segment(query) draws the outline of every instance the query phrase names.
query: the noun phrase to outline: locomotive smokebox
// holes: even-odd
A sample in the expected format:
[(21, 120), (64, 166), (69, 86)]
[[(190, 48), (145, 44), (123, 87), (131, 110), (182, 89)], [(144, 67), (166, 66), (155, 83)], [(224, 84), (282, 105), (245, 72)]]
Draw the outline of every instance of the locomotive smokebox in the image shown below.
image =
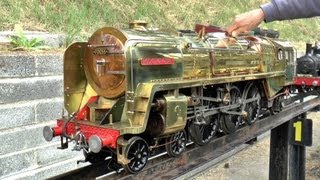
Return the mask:
[[(115, 28), (107, 27), (98, 30), (92, 35), (88, 41), (88, 44), (84, 52), (84, 60), (83, 62), (86, 79), (96, 93), (106, 98), (117, 98), (123, 95), (125, 91), (126, 78), (125, 73), (125, 50), (124, 46), (126, 42), (127, 38), (124, 33)], [(70, 75), (74, 71), (66, 72), (63, 73)]]
[(320, 72), (320, 58), (318, 54), (316, 54), (317, 50), (314, 49), (318, 48), (316, 46), (313, 50), (312, 44), (308, 43), (306, 45), (306, 54), (303, 56), (297, 59), (297, 74), (304, 75), (314, 76), (313, 77), (319, 76)]

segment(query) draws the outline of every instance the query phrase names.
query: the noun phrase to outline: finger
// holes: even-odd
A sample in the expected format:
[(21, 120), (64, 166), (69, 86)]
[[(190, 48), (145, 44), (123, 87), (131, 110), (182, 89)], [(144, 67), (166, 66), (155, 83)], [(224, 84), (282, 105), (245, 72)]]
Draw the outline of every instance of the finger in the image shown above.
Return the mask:
[(240, 35), (241, 34), (245, 35), (249, 33), (249, 32), (245, 27), (241, 27), (237, 29), (235, 29), (235, 30), (231, 32), (231, 36), (234, 37), (236, 37)]
[(229, 28), (228, 26), (226, 30), (229, 35), (231, 35), (233, 31), (239, 28), (238, 23), (232, 22), (234, 23), (229, 26)]
[(249, 31), (247, 30), (245, 30), (240, 33), (237, 35), (248, 35), (249, 33)]
[(233, 31), (232, 30), (231, 35), (232, 37), (236, 37), (240, 34), (239, 29), (237, 29)]

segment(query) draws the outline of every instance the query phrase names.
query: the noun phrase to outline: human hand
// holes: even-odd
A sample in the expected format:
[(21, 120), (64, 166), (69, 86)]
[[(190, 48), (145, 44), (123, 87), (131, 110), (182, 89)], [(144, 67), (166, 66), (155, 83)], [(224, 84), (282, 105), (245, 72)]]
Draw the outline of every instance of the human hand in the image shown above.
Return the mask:
[(246, 34), (250, 31), (255, 28), (264, 20), (265, 16), (263, 11), (259, 8), (236, 16), (232, 24), (226, 29), (227, 33), (233, 37), (235, 37), (239, 35), (240, 34)]

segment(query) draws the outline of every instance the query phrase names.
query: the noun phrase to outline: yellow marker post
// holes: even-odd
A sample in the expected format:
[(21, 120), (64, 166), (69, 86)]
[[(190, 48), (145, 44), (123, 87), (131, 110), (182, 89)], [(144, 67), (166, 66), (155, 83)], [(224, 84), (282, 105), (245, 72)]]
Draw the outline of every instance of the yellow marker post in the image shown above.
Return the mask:
[(302, 122), (300, 121), (296, 121), (298, 122), (293, 123), (293, 125), (295, 129), (295, 141), (301, 142), (302, 140)]

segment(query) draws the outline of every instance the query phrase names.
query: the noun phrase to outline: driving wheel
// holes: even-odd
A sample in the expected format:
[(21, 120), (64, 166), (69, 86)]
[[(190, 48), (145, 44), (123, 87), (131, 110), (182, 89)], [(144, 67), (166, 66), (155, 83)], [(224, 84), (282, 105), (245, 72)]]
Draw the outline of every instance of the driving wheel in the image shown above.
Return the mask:
[[(221, 114), (219, 119), (220, 121), (220, 126), (222, 130), (225, 134), (229, 134), (234, 132), (237, 130), (241, 123), (241, 119), (238, 115), (228, 114)], [(241, 99), (241, 95), (240, 91), (237, 87), (233, 86), (232, 86), (229, 91), (228, 94), (229, 102), (228, 100), (227, 106), (233, 105), (239, 103), (239, 102)], [(231, 111), (239, 111), (236, 109), (231, 109)]]
[(199, 122), (204, 122), (200, 124), (194, 123), (192, 122), (189, 127), (189, 132), (192, 139), (197, 145), (201, 146), (206, 144), (211, 141), (214, 137), (218, 129), (217, 122), (217, 118), (214, 118), (217, 116), (212, 116), (208, 117), (205, 117), (207, 118), (202, 117), (203, 120)]
[(260, 110), (260, 102), (261, 96), (258, 87), (254, 85), (254, 86), (251, 87), (249, 91), (246, 99), (251, 99), (253, 98), (257, 100), (255, 100), (246, 104), (245, 110), (247, 113), (247, 115), (245, 119), (244, 117), (245, 122), (249, 125), (250, 125), (256, 121), (258, 119)]

